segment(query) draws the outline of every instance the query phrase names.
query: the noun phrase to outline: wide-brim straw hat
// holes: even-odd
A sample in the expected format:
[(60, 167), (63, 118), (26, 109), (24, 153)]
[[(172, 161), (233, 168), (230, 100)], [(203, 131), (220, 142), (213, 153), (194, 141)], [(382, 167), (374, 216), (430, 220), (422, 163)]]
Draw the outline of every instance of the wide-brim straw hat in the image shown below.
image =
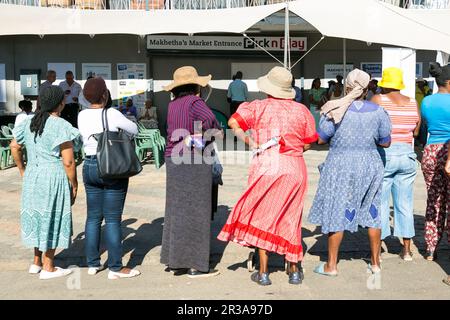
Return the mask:
[(184, 66), (175, 70), (173, 77), (173, 81), (168, 85), (163, 87), (165, 91), (170, 91), (177, 87), (190, 84), (196, 84), (204, 87), (208, 84), (212, 77), (211, 75), (203, 76), (199, 76), (196, 69), (191, 66)]
[(292, 81), (293, 77), (291, 73), (286, 69), (280, 66), (276, 66), (270, 70), (268, 74), (257, 79), (257, 83), (259, 90), (271, 96), (276, 98), (287, 99), (293, 99), (296, 95), (295, 91), (292, 86)]
[(383, 70), (382, 77), (381, 81), (378, 84), (379, 87), (390, 89), (401, 90), (405, 88), (405, 86), (403, 80), (403, 71), (400, 69), (395, 67), (391, 67)]

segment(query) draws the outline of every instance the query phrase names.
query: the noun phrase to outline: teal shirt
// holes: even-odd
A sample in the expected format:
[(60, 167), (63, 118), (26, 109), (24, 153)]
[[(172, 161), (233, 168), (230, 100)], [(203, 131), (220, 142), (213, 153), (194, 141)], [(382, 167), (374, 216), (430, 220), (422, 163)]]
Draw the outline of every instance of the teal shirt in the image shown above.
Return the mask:
[(421, 107), (422, 121), (425, 121), (428, 129), (429, 135), (427, 140), (427, 144), (444, 144), (450, 141), (450, 94), (436, 93), (423, 99)]
[(236, 79), (229, 85), (228, 90), (227, 97), (232, 99), (230, 100), (235, 101), (247, 101), (248, 99), (248, 89), (246, 83), (239, 79)]

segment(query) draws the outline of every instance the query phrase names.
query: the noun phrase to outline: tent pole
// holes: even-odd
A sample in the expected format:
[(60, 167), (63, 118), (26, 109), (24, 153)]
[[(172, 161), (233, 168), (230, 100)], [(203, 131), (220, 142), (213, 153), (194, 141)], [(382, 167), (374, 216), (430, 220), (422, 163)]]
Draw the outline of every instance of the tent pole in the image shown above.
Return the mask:
[(243, 36), (253, 43), (256, 46), (265, 52), (278, 62), (281, 64), (283, 64), (280, 60), (264, 48), (261, 46), (251, 38), (250, 37), (249, 38), (247, 34), (243, 33)]
[(292, 65), (291, 65), (290, 69), (291, 69), (296, 65), (306, 56), (323, 40), (326, 37), (322, 35), (321, 39), (316, 43), (304, 54)]
[(288, 62), (289, 46), (290, 42), (289, 37), (289, 10), (288, 3), (286, 0), (285, 15), (285, 23), (284, 46), (284, 67), (288, 69), (291, 67), (289, 65), (288, 67)]
[(345, 96), (346, 79), (347, 75), (346, 73), (347, 55), (346, 44), (346, 40), (344, 37), (343, 42), (343, 76), (342, 74), (344, 81), (344, 94)]

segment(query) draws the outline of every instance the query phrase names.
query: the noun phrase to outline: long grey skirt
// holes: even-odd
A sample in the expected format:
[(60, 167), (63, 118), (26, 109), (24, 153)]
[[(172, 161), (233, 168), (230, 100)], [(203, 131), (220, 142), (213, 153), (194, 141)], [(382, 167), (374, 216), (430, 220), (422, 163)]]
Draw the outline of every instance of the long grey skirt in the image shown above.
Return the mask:
[(166, 157), (166, 203), (163, 233), (161, 256), (160, 262), (174, 269), (193, 268), (206, 273), (209, 269), (211, 220), (212, 165), (204, 164), (173, 164), (171, 157)]

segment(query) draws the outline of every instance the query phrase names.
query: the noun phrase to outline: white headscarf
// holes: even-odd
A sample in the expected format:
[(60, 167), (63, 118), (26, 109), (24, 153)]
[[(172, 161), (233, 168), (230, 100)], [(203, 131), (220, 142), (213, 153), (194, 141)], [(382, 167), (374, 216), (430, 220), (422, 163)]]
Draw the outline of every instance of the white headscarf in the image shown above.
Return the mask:
[(327, 102), (322, 108), (320, 114), (326, 116), (330, 119), (333, 119), (334, 123), (339, 123), (343, 118), (347, 110), (352, 103), (363, 94), (364, 91), (368, 86), (370, 80), (370, 76), (365, 72), (358, 69), (353, 69), (348, 75), (346, 79), (346, 87), (352, 89), (347, 95), (342, 98), (335, 100)]

